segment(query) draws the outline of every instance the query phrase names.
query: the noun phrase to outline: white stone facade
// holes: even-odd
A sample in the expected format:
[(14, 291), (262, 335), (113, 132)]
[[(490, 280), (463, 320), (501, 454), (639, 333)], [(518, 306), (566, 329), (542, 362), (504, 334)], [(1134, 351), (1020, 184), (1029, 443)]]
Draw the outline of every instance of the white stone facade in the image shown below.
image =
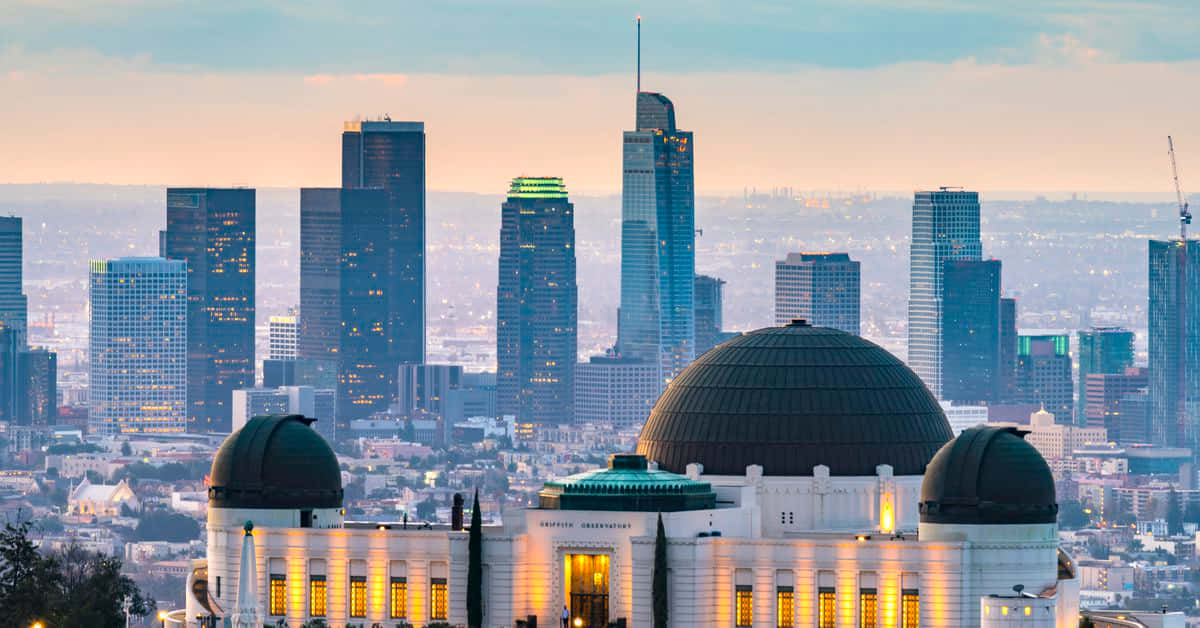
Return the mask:
[[(1038, 617), (1053, 616), (1053, 622), (1021, 625), (1067, 627), (1077, 623), (1078, 601), (1074, 579), (1061, 580), (1054, 524), (970, 526), (918, 524), (919, 476), (893, 477), (885, 464), (874, 477), (832, 477), (820, 466), (811, 477), (764, 477), (759, 466), (749, 467), (745, 476), (704, 476), (694, 464), (689, 475), (712, 484), (718, 496), (716, 509), (662, 513), (668, 540), (670, 626), (681, 627), (860, 627), (865, 614), (874, 613), (876, 625), (901, 628), (906, 612), (919, 617), (919, 626), (951, 628), (1002, 625), (982, 622), (988, 595), (1012, 595), (1016, 583), (1042, 601)], [(253, 520), (260, 617), (271, 623), (283, 619), (293, 628), (312, 618), (312, 576), (325, 578), (325, 620), (332, 625), (356, 624), (394, 626), (403, 620), (419, 627), (437, 621), (466, 624), (467, 532), (438, 527), (344, 523), (338, 509), (317, 510), (313, 528), (300, 528), (300, 511), (209, 509), (207, 570), (208, 590), (222, 609), (234, 608), (245, 520)], [(609, 621), (625, 618), (628, 626), (652, 626), (651, 595), (657, 513), (530, 509), (506, 513), (504, 525), (485, 527), (483, 545), (485, 627), (512, 627), (515, 620), (536, 614), (539, 626), (556, 627), (568, 594), (567, 556), (578, 554), (605, 557)], [(282, 575), (287, 607), (282, 616), (270, 614), (271, 574)], [(366, 582), (362, 616), (351, 616), (351, 581), (356, 573)], [(445, 579), (445, 619), (433, 611), (434, 581)], [(392, 586), (402, 577), (404, 618), (392, 617)], [(176, 613), (173, 626), (182, 626), (185, 613)]]

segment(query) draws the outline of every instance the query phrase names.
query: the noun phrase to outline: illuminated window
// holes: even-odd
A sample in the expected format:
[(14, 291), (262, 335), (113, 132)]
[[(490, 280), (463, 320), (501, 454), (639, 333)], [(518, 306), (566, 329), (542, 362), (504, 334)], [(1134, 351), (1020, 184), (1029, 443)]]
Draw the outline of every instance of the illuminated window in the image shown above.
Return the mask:
[(818, 590), (818, 628), (836, 628), (836, 596), (834, 587), (820, 587)]
[(902, 592), (902, 607), (901, 611), (902, 623), (902, 628), (919, 628), (919, 594), (917, 589), (904, 589)]
[(407, 616), (407, 586), (405, 577), (392, 577), (390, 583), (390, 618), (403, 618)]
[(326, 614), (327, 598), (327, 588), (325, 575), (314, 575), (310, 577), (310, 616), (317, 617), (324, 617)]
[(447, 617), (447, 583), (445, 578), (431, 578), (431, 619), (438, 620), (445, 620)]
[(749, 585), (737, 585), (735, 591), (736, 613), (736, 621), (735, 625), (739, 627), (748, 627), (752, 625), (753, 615), (753, 600), (752, 587)]
[(366, 578), (363, 576), (351, 576), (350, 581), (350, 608), (349, 613), (351, 617), (365, 617), (366, 611)]
[(794, 595), (792, 586), (777, 586), (776, 602), (777, 606), (777, 628), (793, 628), (794, 624)]
[(269, 596), (269, 609), (270, 615), (277, 616), (281, 616), (286, 614), (286, 576), (282, 574), (270, 573)]
[(859, 602), (860, 628), (877, 628), (877, 603), (878, 599), (876, 589), (872, 588), (860, 588)]

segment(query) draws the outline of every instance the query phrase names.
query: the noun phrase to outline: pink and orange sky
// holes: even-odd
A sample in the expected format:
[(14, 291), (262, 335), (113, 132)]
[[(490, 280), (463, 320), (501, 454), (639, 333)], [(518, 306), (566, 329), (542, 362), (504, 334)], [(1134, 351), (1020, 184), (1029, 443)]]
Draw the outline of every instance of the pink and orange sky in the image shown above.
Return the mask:
[[(300, 9), (268, 2), (257, 12), (216, 11), (163, 0), (128, 1), (106, 11), (85, 0), (19, 0), (0, 22), (0, 182), (80, 182), (183, 185), (320, 186), (338, 184), (341, 121), (359, 116), (425, 120), (428, 138), (428, 184), (433, 189), (502, 193), (512, 175), (562, 175), (574, 192), (611, 193), (620, 189), (620, 130), (631, 127), (633, 110), (631, 3), (573, 11), (540, 2), (536, 29), (507, 14), (466, 21), (478, 3), (456, 1), (415, 28), (401, 11), (368, 19), (302, 3)], [(696, 133), (696, 184), (701, 193), (739, 192), (744, 186), (901, 191), (952, 183), (982, 190), (1171, 195), (1165, 135), (1175, 135), (1184, 180), (1200, 191), (1199, 49), (1175, 49), (1158, 39), (1200, 22), (1200, 9), (1185, 4), (1151, 3), (1134, 22), (1118, 2), (1058, 2), (1062, 10), (1026, 16), (929, 0), (916, 4), (850, 1), (846, 7), (813, 2), (809, 12), (771, 3), (754, 3), (740, 16), (721, 3), (705, 3), (682, 19), (657, 4), (646, 18), (644, 88), (666, 93), (676, 103), (679, 125)], [(932, 14), (940, 32), (921, 32)], [(378, 37), (378, 57), (372, 55), (371, 33)]]

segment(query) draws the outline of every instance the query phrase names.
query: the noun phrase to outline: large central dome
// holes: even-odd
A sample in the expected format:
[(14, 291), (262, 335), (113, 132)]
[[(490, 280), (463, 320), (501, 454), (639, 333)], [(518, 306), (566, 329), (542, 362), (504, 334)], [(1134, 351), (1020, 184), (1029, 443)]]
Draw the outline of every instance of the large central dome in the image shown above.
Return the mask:
[(827, 465), (834, 476), (874, 476), (877, 465), (890, 464), (896, 475), (921, 475), (930, 459), (953, 435), (939, 404), (913, 371), (880, 346), (845, 332), (795, 321), (787, 326), (760, 329), (735, 338), (705, 353), (674, 379), (658, 400), (640, 434), (637, 452), (659, 463), (662, 469), (684, 474), (687, 463), (703, 463), (705, 474), (743, 475), (747, 465), (762, 465), (765, 476), (810, 476), (815, 465)]

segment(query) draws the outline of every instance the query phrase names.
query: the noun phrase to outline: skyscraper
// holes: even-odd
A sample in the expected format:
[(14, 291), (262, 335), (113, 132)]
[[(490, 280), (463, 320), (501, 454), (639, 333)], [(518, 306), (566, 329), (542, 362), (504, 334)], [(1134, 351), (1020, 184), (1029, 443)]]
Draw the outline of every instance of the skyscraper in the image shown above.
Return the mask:
[(1094, 327), (1088, 330), (1081, 330), (1077, 333), (1078, 346), (1077, 392), (1079, 399), (1077, 406), (1077, 425), (1088, 425), (1085, 400), (1089, 374), (1120, 374), (1133, 365), (1134, 355), (1133, 345), (1134, 335), (1132, 331), (1116, 327)]
[(159, 258), (122, 258), (108, 261), (92, 261), (90, 268), (90, 387), (89, 432), (106, 435), (140, 433), (180, 433), (187, 430), (188, 354), (188, 278), (185, 261)]
[(643, 359), (660, 365), (662, 382), (670, 380), (694, 359), (696, 352), (694, 316), (695, 236), (695, 205), (693, 164), (694, 146), (692, 133), (676, 129), (674, 107), (670, 100), (658, 93), (638, 92), (636, 104), (636, 130), (623, 133), (623, 156), (621, 284), (617, 350), (623, 356)]
[(387, 304), (384, 330), (391, 358), (398, 363), (424, 363), (425, 341), (425, 135), (423, 122), (384, 121), (346, 122), (342, 138), (342, 187), (347, 188), (381, 188), (385, 191), (387, 212), (376, 225), (387, 237), (379, 243), (388, 260), (379, 267), (384, 282), (382, 287)]
[(399, 366), (397, 407), (402, 414), (411, 418), (422, 418), (418, 414), (445, 418), (447, 399), (451, 390), (459, 388), (463, 380), (463, 367), (458, 365), (436, 364), (425, 364), (415, 365), (403, 364)]
[(332, 389), (322, 389), (309, 386), (284, 386), (275, 388), (256, 388), (235, 390), (232, 394), (232, 424), (235, 431), (244, 426), (248, 421), (256, 416), (275, 414), (297, 414), (317, 420), (311, 427), (332, 444), (336, 438), (336, 391)]
[(942, 397), (942, 381), (943, 273), (946, 261), (953, 260), (979, 261), (982, 255), (980, 236), (980, 209), (978, 193), (954, 188), (942, 187), (935, 191), (919, 191), (915, 193), (912, 214), (912, 236), (910, 252), (910, 274), (908, 363), (938, 399)]
[(1094, 373), (1088, 375), (1080, 402), (1085, 408), (1085, 426), (1090, 427), (1105, 427), (1110, 440), (1123, 443), (1144, 442), (1148, 433), (1145, 413), (1136, 411), (1140, 409), (1136, 401), (1132, 406), (1129, 402), (1131, 395), (1144, 394), (1149, 381), (1147, 368), (1128, 367), (1122, 373)]
[(943, 276), (943, 307), (941, 377), (943, 399), (962, 404), (976, 404), (999, 401), (1002, 378), (1001, 365), (1001, 262), (997, 260), (975, 261), (949, 260), (944, 263)]
[(1001, 360), (997, 394), (1000, 401), (1004, 402), (1013, 400), (1016, 390), (1016, 375), (1018, 336), (1017, 327), (1017, 304), (1015, 298), (1000, 298), (1000, 352)]
[(652, 364), (638, 359), (612, 356), (593, 356), (589, 361), (578, 364), (576, 372), (575, 424), (607, 424), (618, 430), (640, 429), (648, 417), (659, 395), (660, 387), (657, 368)]
[(1181, 241), (1173, 239), (1164, 241), (1152, 239), (1149, 243), (1149, 307), (1148, 311), (1149, 371), (1150, 380), (1148, 389), (1151, 441), (1156, 444), (1196, 449), (1200, 432), (1200, 240)]
[(1071, 357), (1069, 353), (1069, 334), (1020, 335), (1018, 342), (1017, 395), (1022, 402), (1042, 405), (1044, 409), (1054, 415), (1056, 423), (1071, 424), (1074, 420), (1074, 402)]
[(199, 432), (229, 432), (231, 428), (231, 391), (253, 386), (255, 369), (254, 327), (255, 323), (255, 245), (256, 193), (254, 189), (168, 188), (167, 193), (167, 212), (166, 229), (160, 236), (160, 255), (165, 258), (185, 261), (188, 280), (188, 409), (189, 430)]
[(815, 326), (830, 327), (856, 335), (860, 335), (860, 262), (851, 260), (847, 253), (808, 252), (804, 253), (789, 253), (786, 258), (775, 262), (775, 325), (785, 325), (796, 319), (803, 319)]
[(16, 420), (18, 425), (44, 426), (55, 425), (57, 416), (57, 354), (44, 348), (24, 350), (18, 354), (17, 365), (17, 376), (20, 388), (16, 396), (17, 402)]
[(31, 349), (22, 345), (19, 329), (0, 327), (0, 420), (14, 425), (29, 426), (46, 426), (55, 424), (57, 413), (57, 354), (44, 349)]
[(294, 313), (284, 316), (270, 316), (268, 327), (269, 354), (268, 359), (273, 360), (293, 360), (297, 358), (298, 331), (298, 318)]
[(698, 357), (720, 342), (723, 328), (723, 289), (726, 282), (720, 278), (703, 275), (696, 275), (695, 280), (694, 295), (695, 313), (694, 311), (696, 355)]
[[(297, 351), (301, 364), (330, 364), (337, 373), (338, 419), (344, 422), (365, 417), (374, 412), (385, 410), (395, 397), (395, 382), (398, 363), (389, 332), (388, 321), (391, 310), (390, 288), (394, 285), (389, 271), (391, 234), (385, 226), (391, 215), (387, 193), (382, 188), (301, 188), (299, 337)], [(297, 373), (292, 381), (298, 384), (318, 385), (302, 379)]]
[(502, 208), (497, 306), (497, 412), (502, 415), (514, 415), (522, 423), (570, 423), (574, 418), (574, 380), (577, 357), (577, 290), (573, 209), (561, 178), (514, 178)]
[(6, 217), (0, 216), (0, 326), (14, 329), (17, 333), (17, 342), (22, 349), (27, 341), (27, 299), (23, 292), (23, 247), (22, 218), (10, 216)]

